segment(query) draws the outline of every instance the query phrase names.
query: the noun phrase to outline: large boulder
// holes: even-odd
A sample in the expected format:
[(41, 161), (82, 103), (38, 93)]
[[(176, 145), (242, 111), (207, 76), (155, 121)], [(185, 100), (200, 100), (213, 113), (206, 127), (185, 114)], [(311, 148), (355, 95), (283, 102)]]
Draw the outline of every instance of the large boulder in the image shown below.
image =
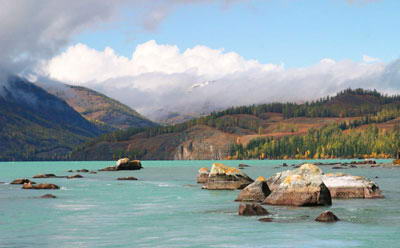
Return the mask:
[(301, 206), (309, 206), (330, 205), (332, 204), (331, 197), (329, 190), (322, 181), (321, 176), (316, 175), (302, 174), (295, 174), (287, 176), (278, 186), (277, 185), (269, 196), (265, 199), (263, 203), (273, 205)]
[(304, 164), (299, 167), (299, 168), (292, 170), (288, 170), (280, 172), (269, 178), (268, 177), (267, 183), (271, 191), (273, 191), (277, 188), (278, 188), (280, 184), (284, 181), (286, 177), (293, 175), (297, 175), (316, 176), (321, 176), (323, 173), (321, 169), (317, 166), (313, 164)]
[(339, 173), (335, 174), (331, 173), (322, 176), (323, 181), (330, 191), (332, 198), (340, 198), (344, 199), (355, 198), (382, 198), (383, 196), (381, 191), (376, 183), (366, 178), (359, 176), (352, 176), (347, 174)]
[(246, 201), (259, 202), (263, 202), (265, 199), (271, 192), (264, 177), (261, 176), (256, 179), (257, 180), (246, 187), (242, 190), (240, 192), (238, 196), (235, 201)]
[(267, 215), (270, 213), (265, 209), (261, 206), (261, 205), (253, 203), (254, 204), (240, 204), (238, 211), (238, 215), (247, 216), (254, 216)]
[(242, 189), (244, 188), (253, 182), (253, 180), (240, 170), (236, 168), (230, 167), (220, 163), (214, 163), (209, 174), (207, 182), (203, 187), (203, 188), (211, 190), (231, 190)]
[(29, 180), (30, 179), (23, 178), (21, 179), (16, 179), (9, 184), (22, 184), (29, 183), (34, 184), (36, 183)]
[(129, 160), (128, 158), (124, 158), (117, 161), (116, 166), (117, 170), (138, 170), (142, 168), (142, 166), (140, 160)]
[(25, 183), (22, 187), (22, 189), (38, 189), (36, 190), (43, 189), (60, 189), (60, 187), (54, 184), (46, 184), (48, 183), (43, 184), (39, 184)]
[(142, 168), (143, 168), (141, 164), (140, 160), (130, 160), (127, 158), (122, 158), (117, 161), (115, 166), (112, 166), (101, 169), (98, 171), (111, 171), (128, 170), (138, 170)]
[(200, 168), (198, 171), (197, 179), (197, 183), (199, 183), (203, 184), (207, 182), (209, 174), (209, 172), (208, 168)]
[(315, 219), (315, 221), (322, 222), (334, 222), (339, 221), (339, 219), (333, 212), (329, 211), (326, 211), (322, 213)]

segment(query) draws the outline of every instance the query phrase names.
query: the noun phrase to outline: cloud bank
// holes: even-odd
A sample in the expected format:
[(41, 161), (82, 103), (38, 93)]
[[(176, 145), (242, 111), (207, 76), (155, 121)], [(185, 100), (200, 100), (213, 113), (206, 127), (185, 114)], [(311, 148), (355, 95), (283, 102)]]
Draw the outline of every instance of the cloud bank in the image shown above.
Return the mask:
[(78, 44), (70, 47), (64, 52), (44, 63), (40, 69), (41, 75), (72, 84), (90, 87), (100, 91), (123, 102), (156, 120), (164, 117), (173, 111), (187, 114), (194, 113), (207, 113), (213, 110), (235, 106), (278, 101), (299, 101), (310, 100), (329, 95), (334, 95), (337, 91), (350, 87), (374, 88), (387, 93), (394, 93), (399, 92), (400, 68), (400, 60), (388, 64), (382, 63), (379, 59), (364, 55), (362, 63), (349, 60), (337, 61), (328, 58), (323, 59), (313, 66), (287, 69), (282, 65), (264, 64), (254, 60), (249, 60), (234, 52), (226, 52), (222, 49), (214, 49), (204, 46), (198, 46), (182, 51), (176, 46), (158, 44), (152, 40), (145, 43), (138, 45), (129, 58), (116, 54), (114, 50), (109, 47), (102, 51), (95, 50), (83, 44)]

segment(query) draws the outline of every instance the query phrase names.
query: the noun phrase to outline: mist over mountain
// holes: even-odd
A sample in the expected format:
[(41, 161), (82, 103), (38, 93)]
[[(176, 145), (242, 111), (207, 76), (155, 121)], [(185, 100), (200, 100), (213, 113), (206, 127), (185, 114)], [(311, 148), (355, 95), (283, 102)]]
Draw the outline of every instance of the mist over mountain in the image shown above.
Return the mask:
[[(303, 102), (309, 100), (314, 100), (327, 95), (332, 95), (341, 90), (348, 88), (376, 89), (384, 93), (394, 94), (399, 92), (400, 70), (400, 61), (396, 60), (386, 64), (366, 55), (361, 62), (346, 60), (337, 61), (326, 58), (311, 66), (296, 68), (287, 68), (283, 65), (261, 63), (255, 60), (249, 60), (234, 52), (226, 52), (222, 49), (214, 49), (204, 46), (198, 46), (181, 51), (177, 46), (160, 44), (154, 41), (149, 41), (137, 46), (133, 53), (131, 58), (118, 55), (112, 48), (107, 48), (103, 51), (93, 49), (83, 44), (72, 46), (64, 52), (48, 61), (42, 68), (43, 74), (55, 79), (67, 82), (71, 84), (89, 87), (117, 99), (154, 120), (163, 120), (166, 116), (176, 113), (184, 115), (201, 115), (233, 106), (256, 104), (270, 102)], [(86, 60), (79, 60), (79, 56), (84, 56)]]

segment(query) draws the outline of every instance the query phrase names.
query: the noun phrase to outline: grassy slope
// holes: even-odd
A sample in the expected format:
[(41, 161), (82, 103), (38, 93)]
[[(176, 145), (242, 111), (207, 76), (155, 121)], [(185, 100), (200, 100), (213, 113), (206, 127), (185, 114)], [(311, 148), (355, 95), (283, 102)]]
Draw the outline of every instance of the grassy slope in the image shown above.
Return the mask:
[(150, 127), (157, 126), (157, 124), (147, 119), (134, 110), (127, 106), (98, 92), (84, 87), (76, 86), (67, 86), (71, 92), (64, 94), (50, 90), (49, 91), (65, 100), (68, 104), (88, 120), (104, 128), (119, 129), (125, 129), (131, 127)]

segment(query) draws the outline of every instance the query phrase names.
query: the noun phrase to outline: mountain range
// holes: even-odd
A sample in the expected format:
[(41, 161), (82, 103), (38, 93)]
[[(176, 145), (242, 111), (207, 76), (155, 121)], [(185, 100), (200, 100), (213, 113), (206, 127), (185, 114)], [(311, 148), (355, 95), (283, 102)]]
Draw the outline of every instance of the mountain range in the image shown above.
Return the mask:
[(111, 160), (125, 156), (137, 159), (199, 159), (288, 158), (324, 158), (347, 157), (396, 157), (400, 150), (400, 96), (391, 96), (383, 95), (376, 91), (359, 89), (347, 89), (332, 97), (326, 97), (312, 102), (298, 103), (274, 103), (234, 107), (198, 117), (188, 115), (181, 119), (179, 113), (169, 115), (170, 123), (158, 124), (148, 119), (129, 107), (96, 91), (87, 88), (62, 84), (34, 83), (17, 76), (10, 76), (0, 83), (0, 161), (25, 160)]
[[(127, 156), (139, 159), (207, 159), (211, 160), (233, 158), (315, 158), (354, 157), (375, 155), (381, 157), (395, 156), (400, 148), (400, 144), (397, 138), (400, 120), (400, 96), (386, 96), (374, 91), (359, 89), (353, 90), (349, 89), (339, 93), (335, 96), (301, 104), (291, 103), (276, 103), (236, 107), (174, 125), (143, 129), (137, 129), (133, 128), (101, 136), (77, 148), (72, 154), (71, 159), (76, 160), (108, 160), (123, 156)], [(326, 138), (324, 146), (313, 146), (307, 151), (301, 150), (301, 146), (310, 143), (314, 144), (322, 140), (320, 133), (315, 134), (315, 130), (324, 130), (323, 134)], [(289, 137), (296, 137), (282, 144), (290, 144), (291, 150), (287, 150), (283, 147), (275, 146)], [(374, 139), (379, 137), (381, 142), (388, 145), (375, 145)], [(358, 140), (360, 144), (352, 144), (351, 139)], [(371, 134), (367, 138), (358, 134)], [(310, 138), (306, 141), (302, 140), (305, 136)], [(355, 152), (352, 147), (360, 147)], [(374, 126), (378, 131), (369, 128)], [(337, 142), (330, 144), (330, 140)], [(348, 144), (342, 148), (341, 144)]]
[(0, 84), (0, 160), (54, 160), (67, 159), (74, 147), (95, 137), (108, 132), (129, 127), (138, 127), (157, 126), (157, 124), (143, 117), (135, 111), (117, 101), (95, 91), (85, 88), (59, 84), (52, 88), (34, 84), (18, 76), (9, 76), (4, 80)]

